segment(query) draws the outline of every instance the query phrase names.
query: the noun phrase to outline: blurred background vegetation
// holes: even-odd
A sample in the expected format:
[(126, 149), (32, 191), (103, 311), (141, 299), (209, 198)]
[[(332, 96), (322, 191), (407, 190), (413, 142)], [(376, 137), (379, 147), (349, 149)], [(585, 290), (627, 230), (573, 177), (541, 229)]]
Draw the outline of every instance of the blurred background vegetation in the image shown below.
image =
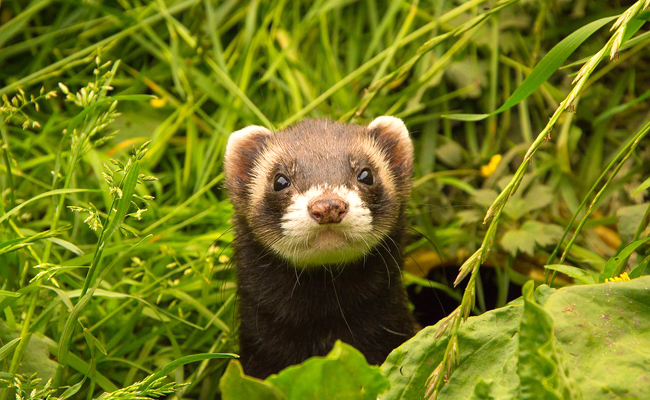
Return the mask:
[[(411, 232), (404, 278), (421, 324), (432, 324), (457, 307), (462, 291), (451, 285), (461, 263), (479, 247), (486, 231), (482, 221), (488, 207), (510, 179), (531, 144), (570, 89), (575, 72), (609, 39), (608, 24), (580, 45), (569, 61), (532, 95), (514, 107), (479, 122), (456, 121), (443, 116), (458, 113), (489, 113), (502, 105), (548, 51), (573, 32), (592, 21), (624, 12), (627, 2), (479, 0), (383, 1), (372, 0), (308, 1), (119, 0), (69, 1), (36, 0), (0, 2), (0, 74), (2, 154), (0, 165), (0, 349), (0, 376), (6, 388), (15, 373), (39, 373), (40, 383), (24, 376), (23, 388), (40, 387), (53, 376), (53, 386), (78, 384), (73, 398), (91, 398), (137, 382), (172, 361), (194, 353), (236, 352), (235, 286), (231, 262), (230, 204), (222, 187), (222, 156), (229, 133), (253, 123), (278, 130), (306, 117), (324, 117), (362, 124), (382, 114), (404, 118), (416, 145), (414, 188), (409, 210)], [(621, 50), (615, 62), (604, 61), (537, 153), (519, 189), (504, 209), (495, 246), (478, 282), (475, 314), (501, 305), (521, 294), (520, 286), (529, 278), (544, 282), (544, 267), (574, 214), (607, 165), (647, 120), (649, 36), (643, 27)], [(648, 176), (650, 147), (642, 141), (600, 198), (565, 262), (598, 273), (623, 244), (646, 235), (647, 199), (635, 190)], [(227, 364), (222, 360), (204, 360), (175, 369), (172, 378), (184, 388), (172, 387), (170, 398), (212, 399), (218, 394), (217, 381)], [(630, 258), (632, 264), (647, 263), (643, 246)], [(558, 275), (555, 285), (571, 284), (570, 277)], [(5, 389), (1, 399), (13, 396)]]

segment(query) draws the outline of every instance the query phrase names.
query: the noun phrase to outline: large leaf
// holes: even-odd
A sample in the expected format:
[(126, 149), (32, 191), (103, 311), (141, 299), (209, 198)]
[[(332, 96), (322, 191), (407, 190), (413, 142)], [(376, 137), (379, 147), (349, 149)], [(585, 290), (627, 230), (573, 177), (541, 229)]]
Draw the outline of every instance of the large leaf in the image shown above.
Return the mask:
[(576, 286), (558, 290), (546, 303), (545, 307), (555, 318), (555, 334), (560, 346), (563, 350), (572, 377), (581, 389), (584, 399), (597, 400), (629, 398), (647, 399), (650, 391), (650, 282), (650, 276), (629, 281), (594, 285)]
[(533, 254), (535, 246), (546, 246), (553, 243), (562, 236), (562, 228), (556, 225), (543, 223), (532, 220), (524, 222), (520, 229), (514, 229), (506, 232), (500, 241), (503, 248), (514, 256), (521, 252), (531, 255)]
[[(650, 362), (650, 289), (650, 276), (630, 281), (568, 287), (553, 291), (544, 286), (539, 287), (532, 297), (532, 286), (525, 287), (526, 309), (522, 300), (517, 300), (502, 308), (468, 319), (460, 328), (458, 342), (460, 354), (459, 362), (437, 400), (547, 398), (570, 398), (581, 393), (583, 399), (598, 400), (621, 399), (645, 399), (650, 391), (648, 373)], [(392, 384), (389, 391), (381, 396), (382, 400), (423, 399), (427, 378), (441, 360), (448, 338), (434, 338), (437, 325), (424, 329), (413, 338), (391, 353), (381, 368)]]
[[(459, 364), (440, 394), (439, 399), (466, 399), (470, 397), (479, 378), (497, 381), (499, 385), (511, 389), (517, 387), (516, 362), (517, 342), (516, 338), (522, 311), (521, 302), (517, 301), (502, 308), (488, 312), (478, 317), (471, 317), (462, 325), (458, 339), (460, 354)], [(382, 372), (390, 381), (390, 390), (380, 397), (383, 400), (420, 400), (424, 398), (425, 384), (429, 375), (441, 361), (448, 341), (446, 337), (435, 339), (435, 333), (440, 325), (438, 324), (423, 329), (413, 338), (393, 351), (381, 368)]]
[(504, 208), (504, 213), (514, 219), (520, 219), (532, 211), (543, 208), (551, 204), (555, 198), (552, 190), (550, 187), (543, 185), (535, 185), (528, 190), (524, 197), (516, 194), (510, 199)]
[(287, 368), (279, 374), (270, 376), (267, 380), (283, 391), (289, 400), (330, 399), (339, 398), (344, 399), (375, 400), (381, 392), (388, 388), (388, 380), (382, 376), (378, 367), (368, 365), (364, 357), (359, 351), (344, 343), (337, 341), (330, 353), (324, 357), (313, 357), (300, 365)]
[(235, 360), (231, 360), (225, 372), (220, 381), (219, 385), (222, 395), (222, 400), (237, 400), (241, 399), (262, 400), (286, 400), (286, 397), (274, 386), (268, 382), (252, 377), (246, 376), (239, 361)]
[(577, 397), (567, 383), (566, 374), (562, 366), (561, 358), (554, 341), (553, 319), (545, 309), (535, 301), (533, 293), (534, 281), (528, 281), (523, 288), (524, 309), (519, 332), (519, 352), (517, 373), (520, 379), (519, 393), (518, 398), (524, 400), (554, 400), (573, 399)]
[(522, 225), (522, 229), (533, 234), (534, 234), (536, 244), (543, 247), (556, 243), (561, 237), (563, 233), (562, 227), (552, 224), (548, 224), (533, 220), (529, 220)]
[(504, 234), (500, 241), (501, 246), (507, 251), (514, 256), (521, 252), (532, 255), (535, 247), (535, 237), (534, 233), (521, 229), (513, 229)]
[(513, 390), (498, 385), (492, 381), (483, 381), (480, 377), (469, 400), (510, 400), (514, 397)]
[(231, 362), (226, 373), (219, 384), (224, 400), (238, 400), (242, 399), (251, 400), (309, 400), (332, 399), (361, 400), (376, 400), (379, 394), (388, 388), (388, 381), (380, 372), (378, 367), (368, 365), (363, 355), (358, 350), (338, 340), (329, 354), (324, 357), (313, 357), (299, 365), (288, 367), (276, 375), (272, 375), (264, 381), (243, 375), (240, 365), (236, 362)]
[[(27, 374), (37, 373), (39, 377), (46, 381), (54, 375), (57, 363), (50, 359), (47, 345), (40, 333), (29, 333), (23, 340), (29, 340), (19, 367), (16, 373)], [(0, 343), (5, 344), (0, 350), (2, 354), (2, 358), (8, 357), (10, 352), (18, 343), (16, 339), (20, 337), (19, 332), (11, 329), (0, 319)]]

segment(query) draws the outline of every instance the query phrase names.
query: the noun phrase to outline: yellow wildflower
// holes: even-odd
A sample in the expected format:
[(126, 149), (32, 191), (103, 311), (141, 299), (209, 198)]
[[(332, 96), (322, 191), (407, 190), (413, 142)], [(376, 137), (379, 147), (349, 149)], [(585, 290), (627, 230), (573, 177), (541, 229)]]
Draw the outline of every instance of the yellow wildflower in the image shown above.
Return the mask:
[(150, 104), (155, 108), (160, 108), (166, 105), (167, 101), (167, 97), (161, 97), (163, 98), (158, 97), (150, 100)]
[(481, 173), (484, 177), (488, 177), (492, 175), (495, 171), (502, 159), (502, 156), (499, 154), (494, 154), (496, 155), (492, 156), (488, 164), (481, 166), (481, 170), (480, 168)]
[(605, 282), (627, 281), (630, 281), (630, 278), (627, 272), (623, 272), (620, 276), (611, 278), (607, 278)]

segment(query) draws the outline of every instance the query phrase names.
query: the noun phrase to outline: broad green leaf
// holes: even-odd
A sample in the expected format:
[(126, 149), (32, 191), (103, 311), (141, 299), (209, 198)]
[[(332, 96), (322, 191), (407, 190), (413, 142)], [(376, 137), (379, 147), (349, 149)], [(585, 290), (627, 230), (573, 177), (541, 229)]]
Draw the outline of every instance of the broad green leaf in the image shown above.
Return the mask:
[(328, 355), (324, 357), (313, 357), (298, 365), (291, 366), (269, 377), (264, 381), (244, 375), (241, 366), (238, 362), (231, 362), (219, 384), (224, 400), (309, 400), (332, 399), (361, 400), (376, 400), (379, 394), (388, 388), (388, 381), (381, 373), (378, 367), (368, 365), (363, 355), (353, 347), (338, 340)]
[(57, 363), (49, 357), (49, 353), (46, 345), (40, 333), (34, 333), (30, 336), (28, 345), (17, 373), (38, 373), (38, 376), (44, 379), (45, 381), (54, 375)]
[(560, 42), (544, 56), (529, 75), (506, 101), (503, 105), (496, 110), (488, 114), (450, 114), (443, 116), (444, 118), (466, 121), (475, 121), (482, 120), (492, 115), (498, 114), (512, 107), (529, 96), (543, 84), (566, 60), (583, 42), (604, 25), (617, 18), (619, 16), (613, 16), (600, 19), (590, 23), (575, 31)]
[(518, 399), (543, 400), (559, 400), (579, 398), (574, 391), (579, 389), (570, 390), (567, 383), (566, 374), (562, 366), (561, 358), (554, 342), (554, 336), (553, 319), (545, 309), (534, 300), (534, 281), (528, 281), (522, 289), (524, 306), (519, 333), (519, 352), (517, 373), (520, 379), (519, 394)]
[[(437, 400), (549, 398), (569, 399), (581, 393), (584, 400), (644, 399), (650, 391), (650, 380), (646, 379), (650, 357), (647, 347), (650, 328), (650, 276), (630, 281), (568, 287), (554, 290), (542, 284), (533, 294), (531, 283), (524, 288), (526, 305), (519, 299), (502, 308), (469, 318), (460, 328), (458, 339), (459, 361), (447, 384), (441, 390)], [(380, 369), (391, 381), (391, 388), (379, 398), (383, 400), (419, 400), (423, 398), (427, 378), (441, 360), (448, 341), (448, 337), (434, 338), (438, 325), (424, 329), (390, 354)], [(520, 375), (524, 391), (520, 391)]]
[(513, 229), (504, 234), (500, 241), (501, 246), (507, 251), (514, 256), (521, 252), (532, 255), (535, 247), (535, 233), (520, 229)]
[(650, 241), (650, 237), (649, 237), (632, 242), (624, 248), (614, 257), (608, 260), (603, 273), (599, 277), (600, 283), (605, 282), (606, 279), (614, 277), (619, 269), (620, 264), (630, 256), (638, 247), (647, 242)]
[(577, 286), (560, 289), (552, 295), (544, 306), (555, 320), (555, 335), (568, 366), (575, 386), (580, 387), (584, 400), (610, 400), (628, 398), (647, 399), (650, 392), (650, 380), (648, 374), (650, 363), (650, 354), (648, 350), (650, 339), (650, 276), (629, 281), (592, 285)]
[(368, 365), (363, 355), (353, 347), (338, 340), (328, 355), (324, 357), (313, 357), (299, 365), (286, 368), (277, 375), (270, 376), (267, 380), (281, 391), (290, 400), (344, 399), (349, 400), (376, 400), (379, 394), (388, 388), (388, 381), (380, 372), (378, 367)]
[(549, 186), (536, 184), (529, 189), (524, 197), (526, 204), (526, 211), (531, 211), (539, 209), (545, 207), (549, 205), (553, 202), (554, 198), (554, 194), (552, 189)]
[(222, 400), (238, 400), (242, 399), (253, 400), (287, 400), (286, 396), (277, 388), (272, 384), (266, 381), (251, 377), (244, 374), (242, 367), (238, 360), (231, 360), (226, 370), (219, 383), (219, 388), (222, 394)]
[(591, 273), (583, 269), (571, 266), (559, 264), (555, 264), (551, 265), (546, 265), (545, 268), (551, 270), (560, 272), (584, 284), (592, 284), (597, 283), (597, 280), (593, 273)]
[(507, 388), (499, 385), (492, 381), (483, 381), (480, 377), (469, 400), (511, 400), (516, 397), (516, 392), (511, 388)]
[(524, 199), (516, 195), (509, 199), (509, 200), (504, 207), (503, 212), (506, 215), (511, 219), (516, 220), (522, 219), (526, 215), (528, 206), (525, 199)]
[(533, 220), (529, 220), (522, 225), (521, 230), (525, 231), (534, 236), (535, 243), (540, 246), (545, 246), (556, 243), (562, 236), (563, 230), (559, 225), (547, 224)]
[[(16, 373), (27, 374), (37, 373), (39, 377), (46, 381), (54, 375), (57, 363), (51, 359), (44, 337), (39, 333), (30, 333), (23, 338), (27, 343), (23, 357), (19, 367)], [(15, 339), (20, 337), (20, 331), (11, 329), (0, 319), (0, 343), (10, 343)], [(16, 344), (19, 342), (12, 342)]]
[[(516, 372), (517, 333), (522, 309), (520, 300), (499, 309), (487, 312), (477, 317), (470, 317), (461, 327), (458, 338), (460, 353), (459, 363), (449, 380), (440, 393), (439, 400), (457, 400), (466, 399), (470, 397), (479, 378), (485, 380), (493, 380), (503, 387), (512, 389), (517, 387), (518, 383)], [(435, 333), (441, 324), (436, 324), (420, 331), (416, 336), (393, 351), (381, 367), (381, 371), (390, 381), (390, 389), (379, 398), (383, 400), (420, 400), (424, 398), (427, 378), (441, 361), (448, 341), (447, 337), (436, 338)]]
[(504, 213), (510, 217), (517, 220), (522, 218), (532, 211), (540, 209), (549, 205), (553, 202), (554, 196), (551, 189), (547, 186), (543, 185), (536, 185), (527, 190), (525, 196), (514, 195), (506, 204), (504, 208)]

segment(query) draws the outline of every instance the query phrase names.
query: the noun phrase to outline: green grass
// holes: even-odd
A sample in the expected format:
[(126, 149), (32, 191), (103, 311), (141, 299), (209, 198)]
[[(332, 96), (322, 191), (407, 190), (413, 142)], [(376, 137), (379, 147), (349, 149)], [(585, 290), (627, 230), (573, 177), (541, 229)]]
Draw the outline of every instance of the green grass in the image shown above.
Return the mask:
[[(475, 253), (462, 272), (472, 277), (469, 291), (453, 290), (453, 280), (441, 282), (456, 300), (464, 295), (463, 314), (485, 312), (489, 304), (500, 306), (519, 293), (508, 293), (510, 283), (551, 280), (543, 265), (558, 264), (580, 268), (592, 276), (645, 269), (648, 248), (642, 244), (612, 267), (607, 261), (628, 243), (647, 237), (647, 190), (633, 193), (649, 174), (647, 131), (648, 35), (642, 18), (625, 22), (621, 44), (614, 42), (613, 20), (572, 46), (566, 44), (593, 21), (618, 16), (631, 5), (621, 2), (544, 2), (471, 0), (466, 2), (295, 1), (247, 2), (117, 0), (103, 2), (5, 1), (0, 4), (0, 129), (2, 148), (0, 167), (0, 374), (4, 388), (16, 373), (40, 373), (40, 384), (22, 375), (22, 387), (40, 386), (43, 398), (77, 390), (70, 398), (91, 399), (120, 388), (173, 398), (214, 399), (227, 362), (215, 355), (236, 353), (236, 303), (230, 228), (231, 206), (222, 188), (221, 159), (229, 133), (252, 123), (279, 129), (307, 117), (326, 117), (362, 124), (381, 114), (402, 117), (414, 136), (417, 169), (409, 216), (412, 227), (406, 281), (420, 289), (430, 286), (422, 275), (460, 266)], [(604, 48), (597, 64), (577, 82), (578, 96), (571, 99), (572, 81), (584, 63)], [(497, 274), (494, 283), (479, 279), (478, 259)], [(495, 154), (503, 158), (491, 171), (481, 172)], [(558, 286), (572, 283), (564, 273), (553, 281)], [(0, 399), (14, 398), (11, 390), (1, 388)], [(620, 48), (611, 62), (610, 47)]]

